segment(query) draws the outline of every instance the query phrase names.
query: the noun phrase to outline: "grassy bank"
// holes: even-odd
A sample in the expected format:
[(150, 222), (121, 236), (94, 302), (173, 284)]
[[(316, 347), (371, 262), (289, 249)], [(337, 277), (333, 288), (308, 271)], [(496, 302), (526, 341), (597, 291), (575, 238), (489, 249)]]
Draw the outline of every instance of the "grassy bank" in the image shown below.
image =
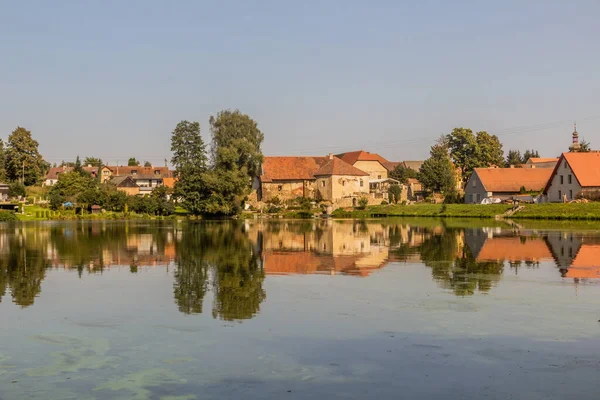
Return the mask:
[[(338, 209), (334, 213), (334, 217), (341, 218), (403, 217), (430, 217), (453, 218), (493, 218), (511, 209), (511, 205), (483, 205), (461, 204), (415, 204), (413, 205), (389, 205), (368, 207), (364, 210), (343, 211)], [(514, 219), (574, 220), (600, 220), (600, 203), (574, 204), (546, 203), (548, 204), (535, 204), (525, 205), (524, 209), (509, 218)]]
[(600, 203), (584, 203), (580, 204), (574, 203), (569, 204), (555, 203), (547, 203), (543, 204), (526, 205), (524, 209), (513, 215), (510, 219), (534, 219), (557, 220), (600, 220)]
[(139, 214), (132, 212), (107, 212), (95, 214), (91, 214), (87, 213), (82, 215), (76, 215), (74, 210), (68, 210), (54, 211), (35, 205), (26, 205), (24, 208), (24, 213), (15, 214), (19, 221), (37, 221), (60, 220), (128, 220), (136, 219), (140, 220), (147, 219), (177, 219), (187, 216), (187, 211), (180, 209), (176, 209), (174, 214), (170, 216), (159, 216), (144, 214)]
[(469, 218), (493, 218), (497, 215), (505, 212), (512, 207), (508, 205), (484, 205), (450, 204), (415, 204), (411, 205), (385, 205), (368, 207), (364, 210), (345, 211), (336, 210), (332, 216), (339, 218), (360, 218), (383, 217), (436, 217)]

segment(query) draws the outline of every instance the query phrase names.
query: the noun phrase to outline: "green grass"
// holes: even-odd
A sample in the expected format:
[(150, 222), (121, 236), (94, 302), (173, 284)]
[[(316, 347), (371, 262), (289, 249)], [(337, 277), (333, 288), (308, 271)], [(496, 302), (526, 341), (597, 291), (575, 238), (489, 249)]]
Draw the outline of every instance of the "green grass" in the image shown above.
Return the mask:
[(482, 205), (460, 204), (414, 204), (412, 205), (385, 205), (368, 207), (364, 210), (357, 210), (348, 212), (336, 210), (333, 215), (334, 217), (347, 218), (366, 218), (379, 216), (396, 217), (440, 217), (473, 218), (492, 218), (509, 210), (512, 207), (508, 205)]
[(600, 203), (573, 203), (569, 204), (557, 203), (546, 203), (542, 204), (525, 205), (525, 208), (512, 216), (511, 219), (536, 219), (559, 220), (600, 220)]

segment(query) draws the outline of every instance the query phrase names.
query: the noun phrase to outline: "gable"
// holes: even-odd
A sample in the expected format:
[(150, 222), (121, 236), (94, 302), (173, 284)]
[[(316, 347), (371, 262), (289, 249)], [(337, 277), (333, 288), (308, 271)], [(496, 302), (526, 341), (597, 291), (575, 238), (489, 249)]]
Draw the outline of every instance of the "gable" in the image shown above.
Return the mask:
[(535, 168), (531, 169), (527, 168), (477, 168), (474, 170), (484, 188), (489, 192), (495, 192), (516, 193), (520, 191), (521, 187), (525, 187), (526, 191), (540, 191), (545, 188), (552, 175), (552, 170), (547, 168), (539, 169)]

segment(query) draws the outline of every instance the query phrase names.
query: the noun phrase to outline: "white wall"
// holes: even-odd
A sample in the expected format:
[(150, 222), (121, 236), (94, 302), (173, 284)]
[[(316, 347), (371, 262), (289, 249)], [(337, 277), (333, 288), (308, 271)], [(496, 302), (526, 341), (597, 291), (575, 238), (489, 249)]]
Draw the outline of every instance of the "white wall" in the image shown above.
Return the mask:
[[(582, 189), (566, 160), (567, 159), (562, 158), (559, 163), (559, 165), (555, 175), (551, 178), (551, 182), (547, 192), (547, 201), (552, 202), (563, 202), (563, 196), (566, 195), (568, 200), (573, 200), (580, 193)], [(571, 177), (570, 180), (569, 184), (569, 176)], [(561, 181), (561, 176), (562, 178), (562, 184)]]

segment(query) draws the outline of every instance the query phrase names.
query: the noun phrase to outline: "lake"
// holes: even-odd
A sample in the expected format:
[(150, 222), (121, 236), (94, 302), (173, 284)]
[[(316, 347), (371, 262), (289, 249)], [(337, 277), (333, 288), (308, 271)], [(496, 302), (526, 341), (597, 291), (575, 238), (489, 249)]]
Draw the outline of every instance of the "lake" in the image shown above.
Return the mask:
[(260, 220), (193, 223), (163, 221), (30, 223), (0, 225), (0, 399), (404, 399), (597, 399), (600, 385), (600, 225), (552, 222), (517, 225), (481, 220), (390, 219), (361, 221), (312, 221)]

